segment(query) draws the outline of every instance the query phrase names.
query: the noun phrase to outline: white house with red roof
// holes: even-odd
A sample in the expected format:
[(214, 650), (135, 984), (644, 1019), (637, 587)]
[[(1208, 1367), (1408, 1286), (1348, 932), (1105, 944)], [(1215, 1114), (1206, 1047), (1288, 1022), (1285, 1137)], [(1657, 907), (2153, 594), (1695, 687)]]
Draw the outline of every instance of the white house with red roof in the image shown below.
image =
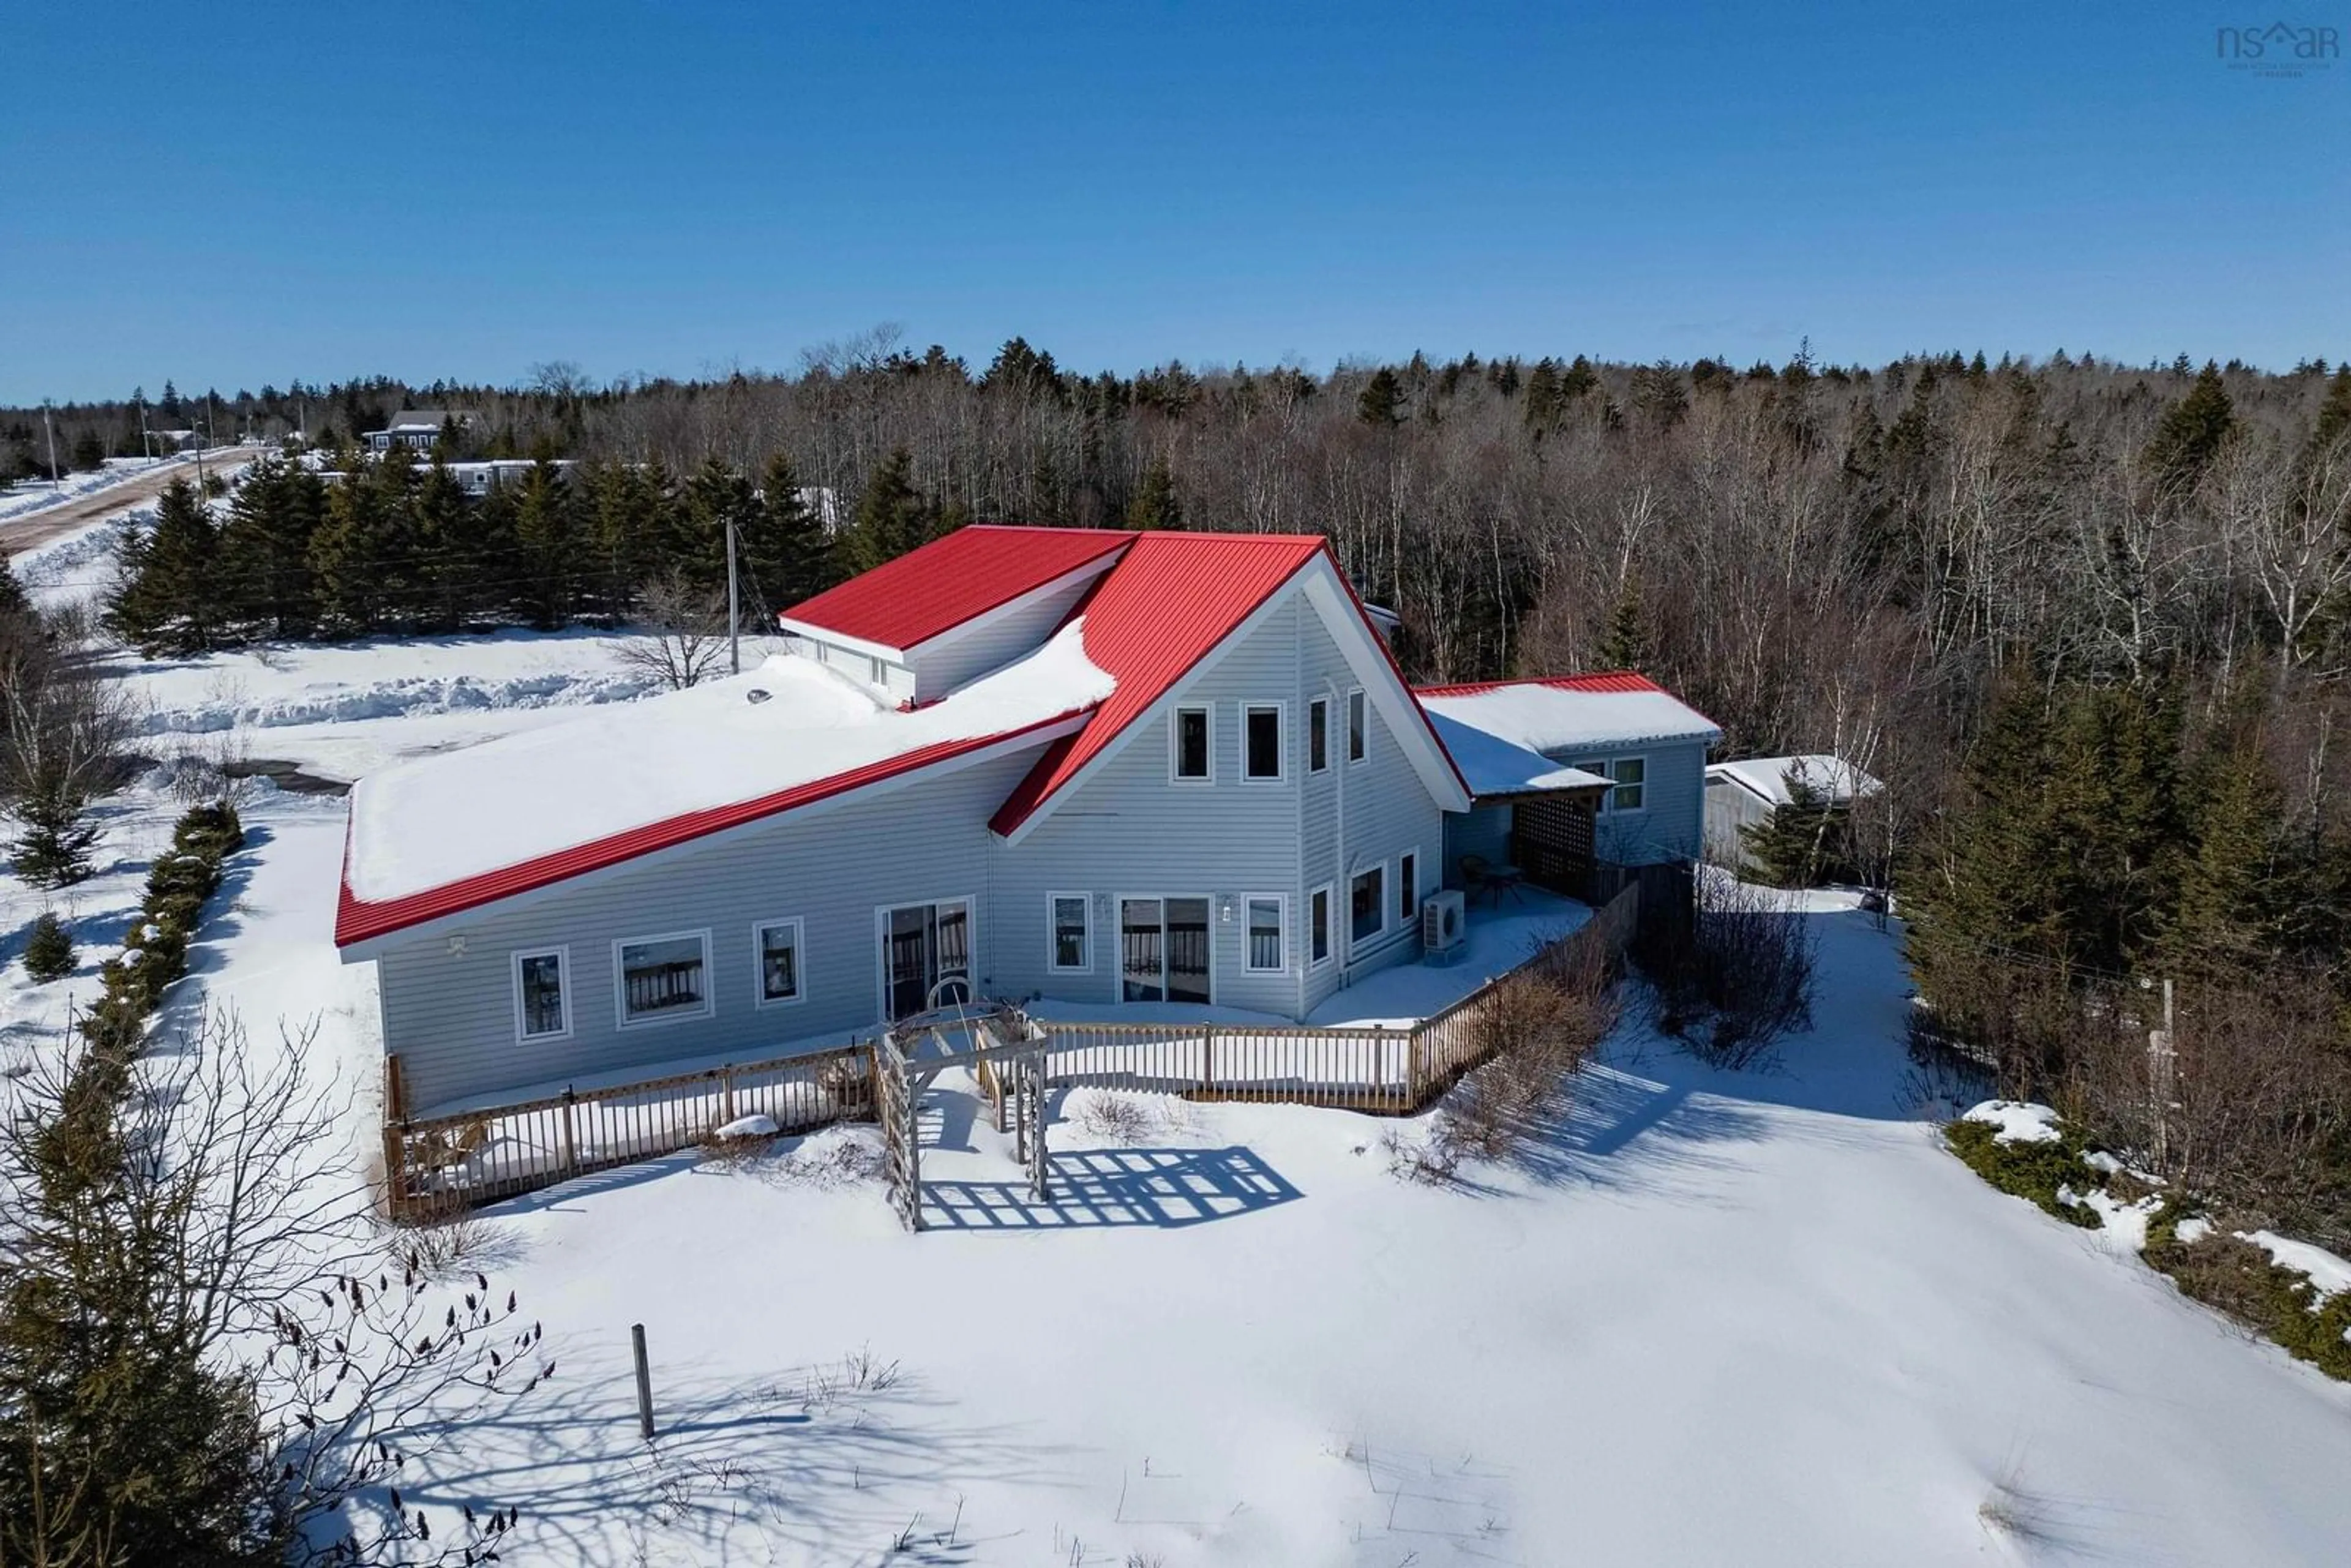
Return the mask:
[(1550, 854), (1537, 881), (1572, 877), (1573, 856), (1693, 858), (1711, 725), (1636, 675), (1411, 691), (1324, 540), (1316, 537), (977, 527), (967, 528), (791, 609), (779, 619), (794, 648), (742, 674), (381, 771), (354, 789), (336, 936), (346, 960), (378, 964), (383, 1036), (418, 1113), (517, 1089), (701, 1058), (759, 1055), (878, 1025), (948, 996), (1215, 1006), (1300, 1019), (1352, 980), (1419, 956), (1419, 908), (1473, 854), (1501, 866), (1527, 845)]

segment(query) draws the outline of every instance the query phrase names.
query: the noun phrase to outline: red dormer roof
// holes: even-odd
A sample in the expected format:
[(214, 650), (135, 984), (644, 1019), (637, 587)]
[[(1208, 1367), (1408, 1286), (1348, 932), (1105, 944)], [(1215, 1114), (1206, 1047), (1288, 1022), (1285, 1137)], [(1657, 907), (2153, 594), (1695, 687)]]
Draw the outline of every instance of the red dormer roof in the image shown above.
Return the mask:
[(956, 530), (782, 612), (783, 621), (828, 631), (886, 648), (906, 651), (1092, 564), (1104, 561), (1138, 537), (1128, 531), (974, 524)]
[(1076, 733), (1051, 745), (992, 818), (991, 826), (998, 835), (1009, 835), (1126, 730), (1298, 571), (1327, 549), (1320, 536), (1148, 532), (1134, 537), (1134, 545), (1072, 613), (1083, 616), (1083, 643), (1088, 660), (1114, 677), (1116, 688)]

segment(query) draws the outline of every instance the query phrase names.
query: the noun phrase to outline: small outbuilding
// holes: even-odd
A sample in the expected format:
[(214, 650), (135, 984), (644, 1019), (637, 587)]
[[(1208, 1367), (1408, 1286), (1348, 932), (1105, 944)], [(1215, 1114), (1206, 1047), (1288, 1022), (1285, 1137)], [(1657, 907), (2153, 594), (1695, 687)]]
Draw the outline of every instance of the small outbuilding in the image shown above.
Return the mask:
[(1706, 768), (1704, 820), (1707, 856), (1712, 862), (1745, 872), (1758, 871), (1746, 829), (1765, 829), (1782, 809), (1802, 801), (1839, 815), (1848, 811), (1856, 800), (1881, 790), (1882, 783), (1853, 764), (1831, 754), (1807, 754), (1712, 763)]

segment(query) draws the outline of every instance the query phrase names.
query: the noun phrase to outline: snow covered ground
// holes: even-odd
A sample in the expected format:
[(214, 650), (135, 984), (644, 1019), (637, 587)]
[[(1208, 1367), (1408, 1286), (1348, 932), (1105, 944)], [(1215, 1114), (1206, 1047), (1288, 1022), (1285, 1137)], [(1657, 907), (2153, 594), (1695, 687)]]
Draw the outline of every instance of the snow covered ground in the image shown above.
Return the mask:
[[(1562, 1563), (2340, 1564), (2351, 1553), (2351, 1391), (2228, 1326), (2116, 1246), (1993, 1190), (1942, 1149), (1906, 1089), (1906, 985), (1896, 940), (1839, 894), (1803, 901), (1822, 943), (1817, 1021), (1772, 1073), (1716, 1074), (1630, 1022), (1582, 1081), (1574, 1108), (1512, 1159), (1436, 1188), (1394, 1176), (1383, 1136), (1415, 1128), (1333, 1112), (1143, 1100), (1115, 1116), (1080, 1091), (1052, 1129), (1060, 1202), (1031, 1203), (1009, 1153), (952, 1081), (924, 1106), (930, 1230), (901, 1232), (871, 1178), (871, 1133), (840, 1128), (733, 1163), (675, 1159), (608, 1173), (487, 1212), (475, 1238), (479, 1264), (546, 1324), (555, 1381), (402, 1478), (411, 1508), (519, 1507), (508, 1563), (1544, 1564)], [(230, 714), (260, 755), (350, 767), (560, 715), (562, 693), (610, 690), (602, 643), (586, 636), (290, 651), (154, 667), (134, 676), (187, 735)], [(314, 1062), (371, 1090), (379, 1051), (369, 970), (340, 966), (329, 940), (343, 836), (340, 801), (264, 791), (246, 812), (254, 834), (172, 1006), (234, 1005), (258, 1039), (315, 1019)], [(14, 958), (42, 897), (0, 875), (0, 1046), (28, 1052), (120, 934), (172, 804), (137, 791), (113, 809), (106, 874), (63, 897), (85, 945), (77, 979), (32, 988)], [(648, 1328), (661, 1437), (638, 1441), (628, 1345), (632, 1322)], [(454, 695), (489, 681), (516, 683), (504, 707)], [(1364, 992), (1350, 1010), (1411, 1007)]]
[[(1815, 911), (1823, 949), (1819, 1023), (1773, 1075), (1715, 1075), (1633, 1027), (1584, 1081), (1577, 1108), (1517, 1160), (1447, 1189), (1389, 1175), (1379, 1122), (1331, 1112), (1144, 1102), (1132, 1145), (1086, 1133), (1113, 1124), (1074, 1097), (1053, 1131), (1060, 1203), (1030, 1204), (1009, 1154), (952, 1084), (925, 1105), (931, 1231), (900, 1232), (863, 1170), (869, 1133), (840, 1129), (729, 1167), (680, 1157), (562, 1187), (488, 1214), (481, 1262), (546, 1322), (558, 1378), (498, 1421), (469, 1430), (402, 1490), (416, 1507), (519, 1505), (525, 1524), (505, 1560), (522, 1563), (1545, 1563), (1560, 1562), (2328, 1563), (2351, 1542), (2351, 1392), (2235, 1332), (2102, 1241), (1987, 1187), (1904, 1113), (1899, 956), (1865, 914)], [(228, 999), (262, 1035), (274, 1018), (319, 1018), (319, 1055), (366, 1078), (375, 1049), (364, 970), (340, 967), (326, 938), (341, 837), (335, 804), (277, 795), (255, 806), (256, 843), (179, 1006)], [(663, 1437), (637, 1441), (627, 1331), (647, 1324)]]

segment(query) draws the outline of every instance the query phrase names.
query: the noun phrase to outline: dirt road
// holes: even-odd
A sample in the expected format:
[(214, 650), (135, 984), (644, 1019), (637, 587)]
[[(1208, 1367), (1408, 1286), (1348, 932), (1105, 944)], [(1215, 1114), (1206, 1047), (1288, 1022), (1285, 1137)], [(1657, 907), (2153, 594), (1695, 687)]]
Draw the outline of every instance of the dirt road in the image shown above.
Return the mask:
[[(17, 517), (0, 520), (0, 551), (13, 553), (38, 545), (112, 513), (152, 500), (175, 479), (194, 479), (196, 465), (193, 457), (143, 471), (122, 482)], [(247, 462), (263, 448), (257, 446), (235, 446), (207, 450), (203, 458), (207, 472), (216, 466)]]

